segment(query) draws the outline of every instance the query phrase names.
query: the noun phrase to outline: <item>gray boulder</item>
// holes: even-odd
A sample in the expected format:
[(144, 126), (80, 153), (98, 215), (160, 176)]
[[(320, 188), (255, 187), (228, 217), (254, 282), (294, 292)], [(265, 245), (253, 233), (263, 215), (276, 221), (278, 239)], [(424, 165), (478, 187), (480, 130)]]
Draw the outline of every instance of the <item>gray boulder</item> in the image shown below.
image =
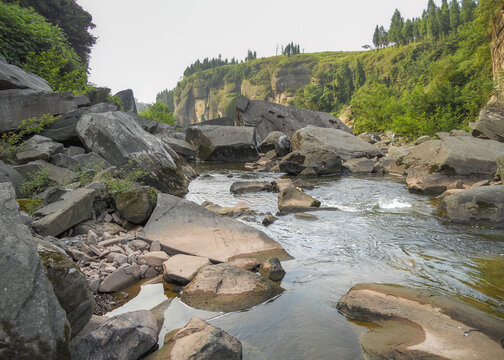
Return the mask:
[(363, 158), (356, 158), (346, 161), (343, 165), (344, 169), (349, 172), (353, 174), (363, 174), (376, 172), (377, 161), (373, 159)]
[(95, 105), (100, 103), (104, 103), (108, 101), (109, 99), (111, 89), (104, 87), (93, 87), (88, 91), (86, 95), (89, 97), (90, 103), (91, 105)]
[(504, 105), (499, 102), (495, 102), (490, 104), (486, 106), (481, 110), (479, 118), (472, 132), (472, 135), (479, 138), (495, 140), (500, 142), (504, 142)]
[(206, 125), (202, 126), (192, 126), (187, 129), (186, 136), (186, 141), (192, 144), (198, 151), (200, 159), (204, 161), (225, 162), (246, 162), (258, 160), (259, 156), (255, 146), (254, 129), (249, 127), (220, 126), (212, 125)]
[(140, 116), (135, 113), (130, 113), (131, 115), (140, 126), (146, 131), (152, 134), (156, 134), (158, 130), (161, 126), (162, 127), (161, 123), (155, 120), (149, 118), (145, 118)]
[(19, 163), (26, 163), (31, 161), (40, 160), (49, 161), (51, 157), (55, 154), (62, 152), (63, 148), (63, 144), (55, 142), (51, 139), (40, 135), (35, 135), (22, 144), (16, 154), (16, 158)]
[(156, 134), (160, 139), (166, 143), (179, 155), (188, 160), (195, 160), (198, 155), (197, 151), (191, 144), (184, 140), (178, 139), (171, 137), (163, 136), (164, 132), (160, 134)]
[(37, 244), (38, 254), (45, 268), (46, 274), (52, 285), (55, 294), (60, 304), (65, 311), (71, 327), (71, 337), (73, 337), (86, 325), (92, 316), (95, 302), (92, 293), (89, 288), (85, 275), (80, 270), (66, 254), (64, 251), (45, 241), (41, 240), (37, 240)]
[(0, 183), (11, 183), (14, 187), (16, 191), (16, 193), (19, 193), (23, 180), (24, 182), (24, 177), (17, 171), (11, 166), (6, 164), (0, 160)]
[(139, 281), (140, 277), (140, 266), (136, 264), (134, 265), (129, 265), (129, 264), (119, 268), (109, 275), (103, 280), (99, 286), (99, 292), (117, 292), (122, 290), (134, 284)]
[(442, 194), (453, 181), (462, 180), (475, 183), (479, 181), (493, 178), (497, 170), (496, 159), (504, 153), (504, 144), (496, 141), (479, 139), (467, 136), (450, 136), (441, 141), (437, 140), (429, 141), (414, 147), (402, 157), (401, 162), (407, 169), (407, 183), (410, 190)]
[(61, 185), (69, 183), (77, 177), (76, 173), (70, 170), (63, 168), (55, 166), (42, 160), (36, 160), (38, 161), (33, 161), (26, 164), (14, 166), (14, 169), (24, 177), (24, 179), (32, 179), (34, 175), (43, 171), (47, 171), (49, 180)]
[(236, 122), (238, 126), (254, 127), (256, 132), (256, 139), (259, 143), (265, 140), (272, 131), (279, 131), (291, 138), (296, 131), (309, 125), (326, 128), (338, 129), (351, 134), (351, 130), (339, 119), (327, 113), (311, 111), (297, 108), (293, 106), (285, 106), (264, 101), (249, 100), (244, 97), (239, 97), (237, 102), (236, 113), (237, 115)]
[(86, 151), (83, 147), (77, 146), (69, 146), (68, 148), (64, 148), (63, 153), (64, 154), (71, 157), (78, 155), (85, 154), (86, 152)]
[(50, 163), (55, 166), (72, 170), (72, 171), (77, 170), (80, 168), (79, 162), (71, 157), (63, 153), (59, 153), (52, 156), (50, 160)]
[(150, 311), (142, 310), (122, 314), (111, 318), (107, 320), (96, 329), (85, 334), (80, 334), (71, 341), (71, 354), (73, 360), (108, 360), (112, 359), (129, 360), (137, 360), (147, 353), (157, 344), (159, 329), (154, 315)]
[(235, 182), (231, 185), (230, 190), (231, 193), (236, 194), (251, 193), (264, 191), (267, 192), (273, 192), (274, 188), (271, 182), (262, 182), (258, 181), (246, 182), (238, 181), (240, 182)]
[(71, 92), (57, 93), (49, 93), (42, 91), (27, 89), (14, 89), (10, 90), (4, 90), (0, 92), (0, 132), (16, 130), (23, 120), (35, 117), (40, 117), (46, 114), (57, 115), (66, 113), (76, 109), (80, 106), (85, 105), (88, 100), (84, 97), (74, 96)]
[(170, 254), (182, 253), (204, 257), (214, 261), (225, 262), (235, 257), (247, 257), (264, 258), (277, 257), (284, 260), (291, 258), (281, 245), (260, 231), (239, 221), (218, 215), (195, 203), (166, 194), (158, 194), (157, 205), (143, 231), (143, 237), (152, 241), (159, 240), (163, 250)]
[[(119, 109), (117, 105), (112, 103), (100, 103), (92, 106), (80, 108), (62, 115), (52, 124), (41, 132), (41, 135), (53, 139), (54, 141), (75, 143), (79, 142), (78, 136), (76, 130), (76, 126), (80, 118), (86, 114), (95, 113), (102, 113), (111, 111), (115, 111)], [(71, 156), (74, 154), (68, 154)]]
[(89, 151), (94, 151), (108, 161), (111, 165), (121, 167), (132, 161), (138, 167), (146, 172), (143, 182), (164, 192), (183, 197), (187, 191), (190, 177), (195, 176), (195, 172), (171, 148), (156, 137), (143, 130), (130, 114), (123, 112), (110, 112), (99, 114), (89, 114), (82, 117), (77, 126), (77, 132), (82, 142)]
[(62, 308), (45, 273), (42, 263), (37, 254), (37, 246), (28, 228), (22, 224), (22, 220), (18, 210), (14, 189), (10, 183), (0, 183), (0, 274), (0, 286), (2, 293), (0, 300), (0, 359), (69, 359), (70, 355), (68, 346), (70, 338), (70, 327), (65, 312)]
[(211, 326), (201, 319), (197, 318), (192, 318), (190, 322), (183, 328), (170, 334), (165, 340), (164, 345), (161, 349), (146, 358), (148, 360), (182, 359), (215, 360), (242, 360), (242, 346), (239, 340), (222, 330)]
[(123, 108), (124, 111), (131, 112), (136, 114), (137, 112), (136, 102), (134, 96), (133, 90), (129, 89), (127, 89), (119, 92), (114, 95), (115, 98), (116, 96), (121, 99), (121, 104)]
[(246, 270), (240, 269), (228, 264), (209, 265), (198, 272), (195, 278), (186, 286), (181, 296), (181, 300), (188, 305), (195, 308), (204, 310), (229, 312), (246, 309), (264, 302), (282, 293), (285, 290), (273, 282), (259, 275)]
[(63, 195), (60, 200), (42, 208), (36, 211), (33, 216), (37, 218), (31, 225), (38, 234), (45, 236), (56, 236), (69, 229), (79, 223), (91, 218), (95, 193), (94, 189), (79, 188)]
[(331, 128), (324, 128), (308, 126), (295, 132), (291, 139), (292, 149), (293, 151), (310, 149), (315, 148), (330, 148), (336, 152), (343, 160), (348, 160), (352, 158), (360, 158), (364, 157), (371, 158), (384, 156), (380, 150), (376, 147), (347, 132)]
[(484, 186), (461, 191), (446, 197), (440, 202), (439, 209), (442, 215), (455, 222), (459, 222), (464, 223), (480, 225), (493, 225), (499, 227), (504, 227), (504, 185), (498, 185), (496, 186)]
[(274, 150), (277, 156), (280, 157), (286, 156), (291, 150), (291, 143), (289, 137), (283, 133), (278, 131), (272, 131), (267, 137), (267, 138), (262, 141), (258, 147), (259, 152), (267, 154), (270, 150)]
[(84, 170), (90, 170), (98, 172), (106, 169), (111, 167), (111, 164), (107, 161), (101, 156), (94, 152), (90, 152), (85, 154), (76, 155), (72, 158), (77, 162), (79, 169)]
[(116, 208), (119, 212), (122, 218), (134, 224), (143, 224), (148, 220), (154, 209), (156, 202), (156, 193), (147, 187), (143, 186), (137, 186), (118, 195), (115, 199)]
[(0, 61), (0, 90), (19, 89), (30, 89), (49, 93), (53, 92), (50, 86), (46, 80), (32, 73), (27, 72), (18, 67), (14, 65), (9, 64), (4, 61)]
[(317, 175), (321, 175), (340, 174), (342, 171), (342, 162), (339, 152), (332, 148), (319, 146), (317, 147), (295, 151), (294, 151), (283, 158), (279, 164), (280, 171), (293, 175), (298, 175), (307, 169), (313, 169)]

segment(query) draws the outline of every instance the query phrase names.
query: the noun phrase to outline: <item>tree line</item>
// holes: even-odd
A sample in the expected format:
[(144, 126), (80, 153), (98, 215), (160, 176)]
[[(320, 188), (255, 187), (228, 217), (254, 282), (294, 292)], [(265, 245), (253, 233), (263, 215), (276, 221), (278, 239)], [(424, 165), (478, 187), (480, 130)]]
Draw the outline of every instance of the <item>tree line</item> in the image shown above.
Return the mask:
[(435, 4), (433, 0), (429, 0), (427, 7), (423, 12), (421, 17), (405, 20), (401, 15), (400, 11), (396, 9), (392, 17), (388, 32), (383, 26), (376, 26), (373, 36), (373, 43), (376, 49), (382, 48), (391, 44), (398, 45), (404, 45), (426, 39), (435, 41), (445, 37), (451, 33), (456, 32), (461, 25), (473, 21), (475, 16), (475, 11), (479, 4), (474, 0), (452, 0), (449, 4), (447, 0), (443, 0), (440, 8)]
[[(212, 59), (206, 58), (202, 60), (204, 61), (197, 60), (193, 63), (191, 65), (187, 66), (183, 74), (185, 78), (197, 72), (214, 68), (227, 65), (233, 65), (244, 61), (240, 61), (234, 57), (230, 60), (226, 59), (222, 59), (222, 55), (219, 54), (218, 58), (210, 58)], [(244, 60), (245, 61), (249, 61), (257, 59), (257, 52), (255, 51), (248, 50), (247, 55)]]

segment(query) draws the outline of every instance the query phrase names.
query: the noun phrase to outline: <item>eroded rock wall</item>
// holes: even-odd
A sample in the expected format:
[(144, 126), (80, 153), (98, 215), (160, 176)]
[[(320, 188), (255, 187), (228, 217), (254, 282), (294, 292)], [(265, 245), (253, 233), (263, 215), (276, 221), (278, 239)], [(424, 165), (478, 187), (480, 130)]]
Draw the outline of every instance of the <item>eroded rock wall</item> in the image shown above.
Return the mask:
[(504, 6), (495, 17), (493, 22), (492, 29), (492, 40), (491, 47), (493, 67), (494, 80), (496, 89), (496, 96), (499, 101), (502, 102), (504, 101)]

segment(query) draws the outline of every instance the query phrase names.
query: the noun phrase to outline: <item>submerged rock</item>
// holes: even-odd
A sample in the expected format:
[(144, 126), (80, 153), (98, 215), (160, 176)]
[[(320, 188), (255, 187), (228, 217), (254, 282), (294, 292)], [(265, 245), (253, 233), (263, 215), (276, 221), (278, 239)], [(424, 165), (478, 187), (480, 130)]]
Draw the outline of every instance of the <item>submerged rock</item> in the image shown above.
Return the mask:
[(197, 275), (185, 288), (181, 296), (181, 300), (188, 305), (195, 308), (204, 310), (229, 312), (246, 309), (264, 302), (282, 293), (285, 290), (270, 280), (265, 279), (261, 276), (246, 270), (239, 269), (233, 266), (226, 264), (208, 266), (202, 269)]
[(427, 290), (418, 290), (396, 286), (376, 284), (360, 284), (353, 287), (338, 303), (337, 309), (353, 319), (378, 323), (382, 327), (369, 331), (361, 340), (363, 350), (365, 357), (372, 360), (377, 359), (438, 359), (467, 360), (476, 358), (492, 360), (502, 359), (504, 352), (501, 343), (504, 338), (504, 323), (474, 308)]
[(291, 258), (281, 245), (259, 230), (233, 219), (215, 214), (195, 203), (166, 194), (158, 194), (158, 203), (143, 231), (143, 236), (151, 241), (159, 240), (163, 249), (171, 254), (184, 253), (208, 258), (220, 262), (225, 262), (234, 257), (277, 257), (281, 259)]
[(273, 185), (269, 182), (251, 181), (253, 182), (236, 182), (232, 184), (230, 188), (230, 192), (234, 194), (251, 193), (264, 191), (268, 192), (272, 192), (274, 190)]
[(145, 359), (150, 360), (164, 360), (168, 359), (175, 360), (184, 360), (188, 359), (209, 360), (215, 359), (230, 360), (242, 360), (242, 346), (239, 340), (220, 329), (210, 325), (201, 319), (197, 318), (192, 318), (190, 322), (183, 328), (168, 335), (162, 348)]

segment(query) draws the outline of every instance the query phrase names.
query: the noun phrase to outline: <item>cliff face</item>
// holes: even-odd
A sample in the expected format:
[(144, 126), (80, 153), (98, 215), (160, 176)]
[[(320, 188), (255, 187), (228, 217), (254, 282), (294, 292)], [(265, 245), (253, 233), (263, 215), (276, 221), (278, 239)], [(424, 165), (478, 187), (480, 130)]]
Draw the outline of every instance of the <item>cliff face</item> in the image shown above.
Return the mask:
[(277, 65), (267, 61), (263, 62), (259, 61), (253, 66), (243, 64), (227, 66), (194, 75), (178, 85), (175, 98), (175, 115), (179, 124), (187, 125), (219, 117), (234, 117), (236, 101), (237, 96), (241, 94), (252, 100), (264, 100), (285, 105), (291, 100), (295, 92), (310, 83), (312, 79), (313, 61), (308, 60), (299, 62)]
[(497, 98), (500, 102), (504, 102), (504, 7), (495, 17), (493, 22), (492, 35), (492, 40), (491, 47), (493, 67), (493, 73), (496, 90), (496, 94)]

